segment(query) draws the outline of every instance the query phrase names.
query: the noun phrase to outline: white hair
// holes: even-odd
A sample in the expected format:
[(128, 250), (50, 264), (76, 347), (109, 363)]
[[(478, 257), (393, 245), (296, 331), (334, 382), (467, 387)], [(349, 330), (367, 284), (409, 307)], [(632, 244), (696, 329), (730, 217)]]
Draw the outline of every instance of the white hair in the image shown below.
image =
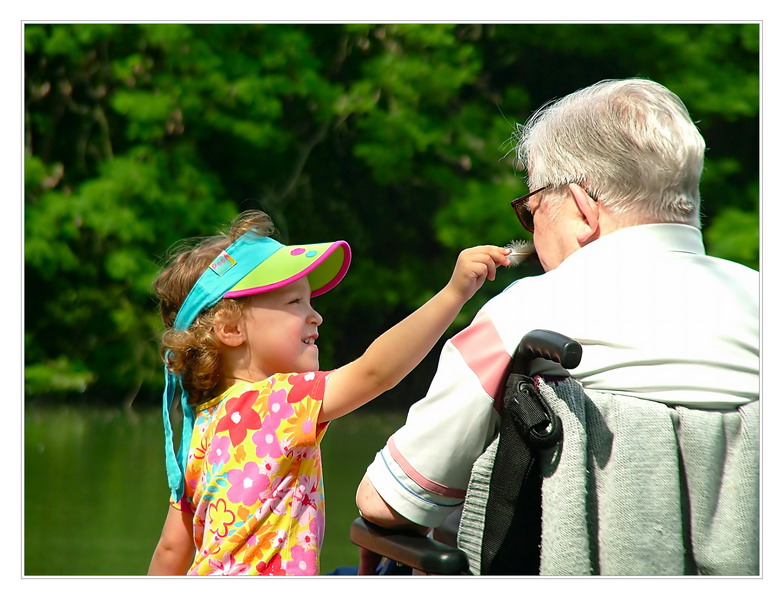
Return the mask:
[(515, 134), (517, 160), (528, 169), (530, 189), (545, 187), (559, 188), (571, 183), (580, 184), (594, 198), (615, 214), (636, 222), (677, 222), (700, 226), (700, 206), (699, 183), (703, 166), (705, 143), (682, 101), (666, 87), (649, 80), (633, 78), (622, 80), (605, 80), (541, 107), (524, 126), (518, 124)]

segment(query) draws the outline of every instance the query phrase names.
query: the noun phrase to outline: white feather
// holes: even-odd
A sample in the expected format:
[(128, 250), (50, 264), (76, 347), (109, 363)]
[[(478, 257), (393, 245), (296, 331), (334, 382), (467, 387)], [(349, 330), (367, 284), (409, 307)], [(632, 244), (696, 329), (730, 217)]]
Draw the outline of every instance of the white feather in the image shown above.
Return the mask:
[(535, 248), (532, 242), (524, 240), (515, 240), (504, 246), (512, 251), (508, 256), (508, 257), (511, 262), (510, 266), (514, 267), (519, 265), (532, 256), (535, 255)]

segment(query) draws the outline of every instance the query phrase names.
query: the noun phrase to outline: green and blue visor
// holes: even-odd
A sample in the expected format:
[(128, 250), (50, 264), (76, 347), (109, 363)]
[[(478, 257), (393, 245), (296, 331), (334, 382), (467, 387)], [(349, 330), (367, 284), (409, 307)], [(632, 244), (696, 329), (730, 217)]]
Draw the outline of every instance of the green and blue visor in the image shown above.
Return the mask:
[[(175, 318), (174, 329), (184, 330), (190, 327), (200, 313), (224, 298), (233, 298), (259, 294), (279, 288), (307, 276), (314, 297), (329, 291), (341, 281), (350, 266), (351, 251), (347, 241), (285, 246), (275, 240), (251, 232), (245, 234), (218, 255), (193, 286)], [(180, 378), (164, 366), (165, 384), (163, 399), (163, 414), (167, 478), (173, 501), (179, 501), (183, 497), (185, 468), (193, 427), (194, 415)], [(178, 387), (183, 415), (183, 430), (178, 450), (175, 454), (169, 410), (174, 401)]]

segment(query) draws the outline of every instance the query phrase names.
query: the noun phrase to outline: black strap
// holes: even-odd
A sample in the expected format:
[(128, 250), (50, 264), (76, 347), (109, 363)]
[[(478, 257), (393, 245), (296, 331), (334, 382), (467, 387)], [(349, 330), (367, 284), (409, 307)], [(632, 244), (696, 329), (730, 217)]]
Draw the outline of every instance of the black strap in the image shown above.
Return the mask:
[(498, 446), (491, 476), (483, 537), (481, 574), (498, 575), (530, 575), (539, 573), (539, 548), (541, 533), (541, 476), (539, 466), (539, 452), (556, 444), (562, 438), (562, 426), (528, 376), (512, 373), (508, 378), (504, 400)]

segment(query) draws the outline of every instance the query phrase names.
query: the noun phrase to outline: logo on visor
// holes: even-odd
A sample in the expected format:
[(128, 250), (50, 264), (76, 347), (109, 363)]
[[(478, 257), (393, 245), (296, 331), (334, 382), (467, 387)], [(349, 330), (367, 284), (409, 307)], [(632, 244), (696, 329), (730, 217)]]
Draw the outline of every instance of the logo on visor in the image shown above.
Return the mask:
[(210, 266), (210, 269), (220, 277), (237, 264), (236, 262), (227, 252), (223, 251)]

